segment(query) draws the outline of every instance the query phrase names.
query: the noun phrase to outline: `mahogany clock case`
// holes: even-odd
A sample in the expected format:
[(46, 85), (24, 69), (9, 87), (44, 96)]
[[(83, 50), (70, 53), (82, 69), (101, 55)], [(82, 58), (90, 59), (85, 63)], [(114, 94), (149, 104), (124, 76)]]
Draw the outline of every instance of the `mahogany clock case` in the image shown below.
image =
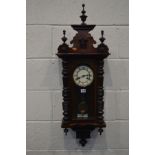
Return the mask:
[[(76, 133), (76, 137), (80, 139), (80, 144), (85, 147), (86, 142), (86, 138), (90, 138), (91, 131), (98, 127), (100, 134), (104, 131), (102, 128), (106, 127), (103, 116), (104, 112), (104, 103), (103, 99), (104, 93), (103, 87), (104, 73), (103, 66), (104, 68), (104, 59), (110, 55), (108, 46), (103, 43), (105, 39), (103, 36), (105, 31), (101, 31), (101, 36), (100, 40), (101, 42), (96, 49), (93, 45), (97, 42), (93, 38), (89, 32), (94, 29), (95, 25), (88, 25), (85, 23), (87, 16), (85, 15), (86, 11), (84, 9), (84, 3), (81, 17), (82, 24), (78, 25), (71, 25), (72, 27), (77, 33), (73, 38), (71, 42), (74, 46), (70, 47), (66, 44), (67, 39), (65, 29), (63, 32), (64, 36), (62, 38), (63, 43), (58, 47), (58, 51), (57, 56), (62, 59), (62, 64), (63, 68), (62, 72), (63, 76), (63, 100), (62, 104), (63, 108), (63, 118), (61, 127), (64, 128), (64, 132), (67, 134), (69, 128), (73, 129)], [(81, 84), (81, 85), (76, 83), (73, 76), (75, 71), (79, 66), (87, 66), (83, 68), (88, 68), (93, 73), (88, 75), (93, 77), (92, 82), (86, 86)], [(82, 75), (83, 78), (87, 76), (86, 75)]]

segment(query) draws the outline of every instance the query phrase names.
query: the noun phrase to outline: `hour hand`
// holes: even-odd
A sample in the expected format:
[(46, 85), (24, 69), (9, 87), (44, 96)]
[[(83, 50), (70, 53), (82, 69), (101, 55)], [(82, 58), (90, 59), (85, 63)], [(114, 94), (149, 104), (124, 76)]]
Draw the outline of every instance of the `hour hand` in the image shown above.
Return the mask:
[(77, 77), (76, 80), (78, 80), (82, 77)]
[(87, 77), (88, 80), (90, 80), (90, 76), (92, 75), (88, 74)]

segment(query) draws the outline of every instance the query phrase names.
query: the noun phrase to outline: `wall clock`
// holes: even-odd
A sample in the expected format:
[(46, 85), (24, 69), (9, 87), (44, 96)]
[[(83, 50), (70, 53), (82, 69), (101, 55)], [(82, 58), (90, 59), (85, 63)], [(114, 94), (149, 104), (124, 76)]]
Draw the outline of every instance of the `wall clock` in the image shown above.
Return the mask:
[(85, 22), (87, 18), (85, 8), (84, 10), (85, 5), (83, 3), (82, 8), (83, 6), (82, 15), (80, 16), (82, 23), (79, 25), (70, 25), (77, 33), (70, 42), (74, 46), (70, 47), (66, 44), (67, 39), (66, 36), (66, 32), (64, 29), (62, 39), (63, 43), (58, 47), (58, 51), (57, 56), (62, 59), (62, 64), (63, 68), (62, 72), (63, 76), (63, 100), (62, 104), (63, 108), (63, 117), (61, 126), (64, 130), (65, 134), (67, 134), (69, 128), (76, 132), (76, 136), (79, 140), (79, 142), (83, 147), (87, 143), (87, 139), (90, 138), (91, 132), (97, 127), (100, 134), (101, 134), (106, 126), (103, 115), (104, 113), (104, 103), (103, 99), (104, 91), (103, 89), (104, 59), (109, 56), (109, 50), (108, 46), (103, 43), (105, 39), (103, 36), (105, 31), (101, 31), (101, 36), (100, 40), (101, 42), (96, 49), (93, 45), (97, 42), (93, 38), (89, 32), (94, 29), (95, 25), (87, 25)]

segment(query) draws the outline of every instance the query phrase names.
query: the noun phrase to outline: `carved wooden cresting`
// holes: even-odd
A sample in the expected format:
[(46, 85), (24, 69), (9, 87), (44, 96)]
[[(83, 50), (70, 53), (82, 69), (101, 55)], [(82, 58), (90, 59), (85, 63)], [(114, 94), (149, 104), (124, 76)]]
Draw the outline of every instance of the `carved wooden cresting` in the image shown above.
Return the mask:
[(58, 51), (57, 56), (62, 59), (62, 64), (63, 68), (62, 72), (63, 76), (63, 104), (62, 102), (63, 110), (63, 117), (61, 126), (64, 130), (65, 134), (67, 134), (69, 127), (76, 132), (76, 138), (80, 139), (79, 142), (84, 147), (87, 142), (86, 138), (90, 138), (90, 133), (97, 127), (100, 134), (103, 132), (103, 128), (106, 127), (103, 114), (104, 114), (104, 98), (103, 79), (104, 69), (103, 71), (104, 63), (104, 59), (109, 56), (109, 50), (108, 46), (104, 44), (104, 31), (101, 31), (101, 36), (100, 40), (101, 42), (96, 48), (92, 45), (97, 43), (93, 38), (89, 32), (94, 29), (95, 25), (87, 25), (85, 22), (87, 18), (85, 8), (84, 10), (85, 5), (83, 4), (83, 10), (81, 11), (82, 15), (80, 16), (82, 23), (79, 25), (70, 25), (77, 33), (70, 42), (72, 44), (72, 48), (66, 43), (67, 39), (65, 30), (63, 31), (63, 35), (62, 39), (63, 43), (58, 47)]

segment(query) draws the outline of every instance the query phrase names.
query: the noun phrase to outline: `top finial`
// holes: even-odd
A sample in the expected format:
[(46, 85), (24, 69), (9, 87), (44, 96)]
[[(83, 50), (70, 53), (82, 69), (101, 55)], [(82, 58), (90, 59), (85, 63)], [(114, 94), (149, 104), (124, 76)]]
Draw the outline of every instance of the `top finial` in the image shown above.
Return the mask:
[(82, 4), (83, 10), (82, 9), (82, 14), (85, 14), (87, 12), (83, 9), (85, 8), (85, 4)]
[(87, 16), (84, 14), (86, 13), (85, 8), (85, 4), (82, 4), (83, 10), (81, 11), (82, 15), (80, 17), (83, 25), (84, 23), (85, 25), (85, 23)]
[(66, 35), (66, 31), (64, 30), (63, 29), (63, 34), (64, 36), (62, 38), (63, 44), (64, 42), (64, 45), (67, 40), (66, 36), (64, 35)]
[(103, 37), (104, 33), (103, 29), (101, 32), (101, 36)]
[(65, 35), (66, 34), (66, 30), (63, 30), (63, 34)]

